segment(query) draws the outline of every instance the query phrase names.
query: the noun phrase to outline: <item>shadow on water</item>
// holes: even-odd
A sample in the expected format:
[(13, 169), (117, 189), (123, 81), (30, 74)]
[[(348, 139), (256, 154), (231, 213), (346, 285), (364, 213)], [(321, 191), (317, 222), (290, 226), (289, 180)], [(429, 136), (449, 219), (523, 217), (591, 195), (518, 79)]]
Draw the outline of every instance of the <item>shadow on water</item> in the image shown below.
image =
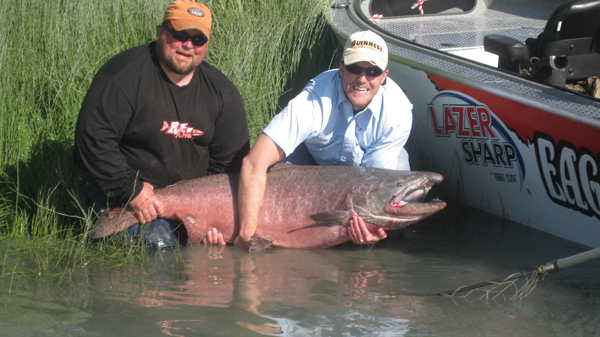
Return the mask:
[[(451, 207), (410, 227), (403, 242), (380, 243), (370, 249), (350, 244), (327, 249), (303, 250), (273, 248), (258, 254), (251, 254), (231, 246), (221, 247), (190, 246), (180, 251), (161, 253), (151, 257), (149, 265), (110, 267), (88, 264), (69, 284), (65, 282), (51, 290), (50, 281), (14, 282), (11, 289), (13, 295), (3, 292), (2, 296), (14, 307), (19, 306), (23, 317), (44, 311), (40, 319), (49, 321), (45, 328), (22, 328), (15, 336), (79, 335), (84, 336), (247, 336), (265, 335), (288, 336), (590, 336), (600, 330), (600, 262), (591, 261), (551, 275), (522, 301), (511, 301), (504, 297), (491, 300), (478, 296), (450, 298), (439, 296), (424, 296), (504, 276), (583, 251), (582, 247), (469, 208), (457, 209)], [(13, 318), (2, 323), (7, 329), (15, 326), (19, 320)], [(7, 290), (9, 277), (1, 277), (2, 289)], [(39, 296), (36, 289), (43, 289), (44, 296)], [(54, 305), (56, 310), (44, 309)]]

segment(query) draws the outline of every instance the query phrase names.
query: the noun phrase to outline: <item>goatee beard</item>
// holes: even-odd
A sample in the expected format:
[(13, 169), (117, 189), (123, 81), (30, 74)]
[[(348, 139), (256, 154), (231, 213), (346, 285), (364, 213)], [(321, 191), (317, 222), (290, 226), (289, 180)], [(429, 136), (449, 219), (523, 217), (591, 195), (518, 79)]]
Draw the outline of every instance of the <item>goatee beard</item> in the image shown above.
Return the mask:
[[(168, 70), (174, 73), (181, 75), (187, 75), (193, 71), (195, 68), (192, 61), (192, 63), (184, 67), (179, 66), (174, 59), (174, 55), (169, 58), (165, 58), (162, 52), (157, 52), (157, 56), (161, 64)], [(163, 45), (165, 42), (159, 39), (156, 44), (157, 50), (163, 50)]]
[(166, 68), (171, 71), (177, 74), (182, 75), (186, 75), (192, 72), (195, 68), (193, 64), (188, 65), (184, 67), (178, 66), (176, 62), (171, 58), (169, 59), (163, 60), (163, 63)]

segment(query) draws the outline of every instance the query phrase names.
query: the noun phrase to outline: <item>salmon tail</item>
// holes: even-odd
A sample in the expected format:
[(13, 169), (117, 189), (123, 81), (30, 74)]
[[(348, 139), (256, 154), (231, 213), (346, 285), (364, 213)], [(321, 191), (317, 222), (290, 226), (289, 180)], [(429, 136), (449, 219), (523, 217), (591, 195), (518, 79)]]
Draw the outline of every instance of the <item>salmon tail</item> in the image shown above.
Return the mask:
[(251, 245), (249, 249), (250, 254), (251, 253), (255, 253), (263, 251), (273, 245), (275, 242), (271, 240), (265, 238), (255, 233), (251, 240)]
[(121, 231), (130, 227), (138, 222), (137, 218), (130, 212), (121, 208), (115, 208), (112, 210), (102, 210), (94, 226), (92, 238), (96, 239), (108, 236)]

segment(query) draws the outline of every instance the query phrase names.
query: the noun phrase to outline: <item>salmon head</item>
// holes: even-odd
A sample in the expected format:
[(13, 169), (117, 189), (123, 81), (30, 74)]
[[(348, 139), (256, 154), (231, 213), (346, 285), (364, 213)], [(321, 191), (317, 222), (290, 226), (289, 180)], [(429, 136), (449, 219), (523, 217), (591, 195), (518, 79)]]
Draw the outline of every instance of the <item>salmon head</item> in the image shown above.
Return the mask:
[(434, 199), (428, 202), (424, 202), (425, 197), (433, 186), (442, 182), (444, 177), (440, 174), (431, 172), (403, 171), (382, 170), (378, 171), (364, 179), (361, 183), (354, 188), (352, 196), (352, 209), (367, 222), (375, 225), (382, 226), (386, 230), (402, 228), (438, 212), (445, 207), (446, 203), (438, 199)]

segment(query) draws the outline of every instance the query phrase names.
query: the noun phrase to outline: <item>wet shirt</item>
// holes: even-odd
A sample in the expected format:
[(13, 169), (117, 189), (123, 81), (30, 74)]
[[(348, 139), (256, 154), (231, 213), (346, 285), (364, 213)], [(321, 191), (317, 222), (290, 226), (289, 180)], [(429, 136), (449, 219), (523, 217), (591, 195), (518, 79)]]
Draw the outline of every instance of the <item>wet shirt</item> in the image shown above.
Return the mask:
[(302, 142), (318, 164), (335, 166), (339, 165), (372, 167), (409, 170), (408, 159), (398, 165), (398, 157), (408, 158), (404, 146), (408, 139), (412, 125), (412, 105), (399, 86), (388, 77), (385, 84), (380, 86), (379, 90), (367, 107), (355, 115), (351, 104), (343, 91), (338, 70), (330, 70), (321, 74), (309, 82), (300, 94), (295, 97), (271, 122), (263, 131), (289, 156)]
[(113, 202), (123, 203), (136, 196), (143, 186), (142, 182), (148, 182), (158, 189), (185, 179), (190, 179), (216, 173), (239, 171), (241, 160), (249, 149), (249, 136), (243, 100), (237, 89), (223, 74), (206, 62), (202, 62), (196, 69), (190, 83), (182, 87), (173, 84), (163, 71), (156, 57), (155, 42), (124, 51), (111, 59), (97, 73), (83, 102), (77, 123), (75, 138), (75, 156), (78, 163), (92, 178), (101, 191)]

